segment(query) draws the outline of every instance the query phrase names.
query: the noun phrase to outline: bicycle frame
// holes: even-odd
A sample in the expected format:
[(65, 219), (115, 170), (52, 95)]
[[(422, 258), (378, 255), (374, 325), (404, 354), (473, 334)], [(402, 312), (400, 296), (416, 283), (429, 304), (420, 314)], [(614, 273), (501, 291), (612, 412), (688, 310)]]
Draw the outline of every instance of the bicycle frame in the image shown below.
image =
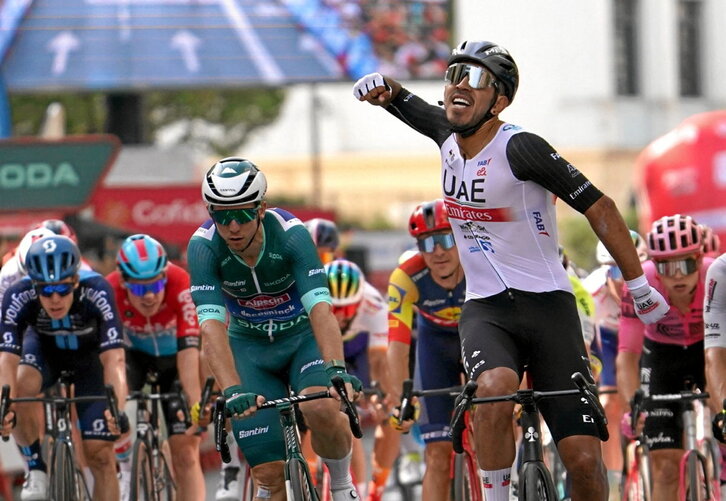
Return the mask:
[[(471, 442), (472, 430), (468, 412), (464, 415), (466, 431), (462, 437), (462, 452), (458, 454), (451, 454), (450, 473), (452, 492), (454, 500), (484, 501), (482, 487), (478, 472), (478, 467), (473, 447)], [(409, 379), (403, 381), (400, 417), (411, 415), (412, 397), (423, 397), (446, 396), (457, 397), (462, 390), (461, 386), (437, 389), (421, 390), (413, 390), (413, 380)]]
[[(173, 391), (169, 393), (160, 393), (160, 385), (158, 381), (158, 374), (152, 371), (146, 376), (146, 381), (150, 386), (150, 394), (142, 391), (133, 392), (127, 400), (137, 400), (136, 419), (136, 442), (133, 447), (132, 458), (132, 470), (133, 484), (131, 490), (131, 500), (137, 499), (139, 495), (139, 482), (151, 482), (145, 488), (153, 490), (153, 495), (155, 499), (164, 492), (169, 500), (177, 488), (168, 459), (163, 451), (160, 427), (161, 412), (161, 401), (176, 400), (180, 401), (186, 427), (191, 426), (188, 403), (179, 383), (175, 382)], [(150, 460), (149, 464), (151, 471), (139, 472), (138, 468), (143, 467), (144, 453), (144, 448)], [(213, 379), (207, 379), (203, 393), (208, 400), (213, 384)], [(150, 473), (150, 479), (141, 478), (145, 473)]]
[(626, 460), (626, 464), (629, 464), (627, 473), (624, 481), (622, 497), (623, 501), (651, 501), (652, 481), (650, 466), (650, 451), (644, 436), (641, 434), (634, 440), (633, 447), (627, 448)]

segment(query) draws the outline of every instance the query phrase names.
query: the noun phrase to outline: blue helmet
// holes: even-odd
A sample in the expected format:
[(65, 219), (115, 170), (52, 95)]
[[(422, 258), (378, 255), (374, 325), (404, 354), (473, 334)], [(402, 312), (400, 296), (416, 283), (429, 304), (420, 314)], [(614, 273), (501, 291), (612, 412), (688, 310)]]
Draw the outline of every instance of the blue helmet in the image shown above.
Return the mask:
[(328, 247), (334, 250), (338, 248), (340, 241), (339, 233), (336, 224), (332, 221), (322, 218), (314, 218), (305, 222), (304, 224), (310, 233), (316, 247)]
[(25, 257), (25, 265), (28, 275), (33, 281), (42, 282), (57, 282), (77, 274), (81, 264), (81, 255), (78, 247), (70, 238), (59, 235), (53, 235), (44, 237), (32, 243)]
[(153, 278), (161, 273), (166, 269), (168, 258), (165, 250), (159, 242), (150, 236), (143, 234), (136, 234), (127, 238), (122, 244), (117, 255), (116, 262), (123, 276), (129, 278), (143, 280)]

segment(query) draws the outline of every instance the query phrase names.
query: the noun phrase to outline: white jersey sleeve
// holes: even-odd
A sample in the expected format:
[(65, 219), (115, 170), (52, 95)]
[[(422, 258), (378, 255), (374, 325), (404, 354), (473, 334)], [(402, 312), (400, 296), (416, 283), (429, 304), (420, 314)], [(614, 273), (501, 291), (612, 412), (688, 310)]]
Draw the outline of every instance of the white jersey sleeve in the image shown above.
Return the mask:
[(726, 348), (726, 254), (723, 254), (712, 263), (707, 272), (706, 279), (706, 293), (704, 297), (704, 348)]
[(584, 287), (592, 296), (595, 303), (595, 322), (597, 326), (609, 329), (616, 332), (618, 330), (620, 313), (620, 303), (608, 292), (607, 275), (607, 270), (610, 266), (602, 266), (591, 272), (582, 282)]
[(355, 317), (343, 337), (344, 341), (353, 338), (362, 332), (369, 332), (369, 348), (386, 348), (388, 343), (388, 323), (387, 304), (380, 293), (371, 285), (366, 282), (364, 285), (363, 296), (362, 300)]
[(21, 269), (17, 255), (15, 255), (5, 263), (0, 270), (0, 304), (1, 306), (4, 295), (8, 288), (23, 278), (25, 274)]

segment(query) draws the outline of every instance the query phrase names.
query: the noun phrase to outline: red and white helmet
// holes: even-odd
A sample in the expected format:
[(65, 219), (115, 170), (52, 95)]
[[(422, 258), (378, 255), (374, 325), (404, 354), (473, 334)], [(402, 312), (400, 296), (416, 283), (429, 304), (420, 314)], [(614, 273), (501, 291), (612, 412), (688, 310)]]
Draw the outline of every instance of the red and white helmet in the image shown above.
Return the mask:
[(43, 227), (38, 227), (27, 232), (23, 237), (18, 245), (16, 253), (20, 269), (23, 273), (27, 272), (25, 265), (25, 260), (28, 252), (32, 244), (36, 241), (48, 236), (53, 236), (57, 234), (50, 229)]
[(419, 204), (414, 210), (409, 219), (409, 233), (416, 238), (423, 234), (441, 230), (449, 230), (451, 227), (443, 199), (437, 199), (432, 201)]
[(701, 224), (700, 225), (702, 232), (703, 246), (703, 250), (704, 254), (717, 255), (720, 251), (720, 239), (718, 235), (708, 226)]
[(698, 224), (689, 216), (677, 214), (670, 216), (665, 216), (653, 222), (651, 230), (646, 236), (650, 258), (668, 258), (702, 251), (703, 244), (702, 231)]
[(77, 237), (74, 230), (66, 223), (62, 220), (58, 219), (47, 219), (35, 225), (35, 228), (46, 228), (50, 230), (55, 234), (65, 236), (77, 243)]

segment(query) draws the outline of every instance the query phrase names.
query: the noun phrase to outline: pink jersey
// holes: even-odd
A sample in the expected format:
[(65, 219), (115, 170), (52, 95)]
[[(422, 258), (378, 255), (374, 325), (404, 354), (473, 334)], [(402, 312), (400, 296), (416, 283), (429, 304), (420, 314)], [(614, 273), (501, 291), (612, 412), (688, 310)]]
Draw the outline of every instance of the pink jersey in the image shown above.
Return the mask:
[[(699, 278), (695, 294), (690, 306), (690, 311), (684, 314), (672, 306), (664, 318), (653, 324), (645, 324), (636, 316), (632, 296), (624, 286), (618, 335), (618, 351), (642, 353), (644, 336), (661, 344), (689, 346), (704, 339), (703, 307), (705, 292), (705, 279), (707, 271), (714, 259), (708, 258), (703, 258), (703, 263), (699, 272)], [(655, 264), (651, 261), (645, 261), (642, 266), (649, 283), (662, 294), (666, 301), (670, 302), (668, 295), (656, 272)]]

